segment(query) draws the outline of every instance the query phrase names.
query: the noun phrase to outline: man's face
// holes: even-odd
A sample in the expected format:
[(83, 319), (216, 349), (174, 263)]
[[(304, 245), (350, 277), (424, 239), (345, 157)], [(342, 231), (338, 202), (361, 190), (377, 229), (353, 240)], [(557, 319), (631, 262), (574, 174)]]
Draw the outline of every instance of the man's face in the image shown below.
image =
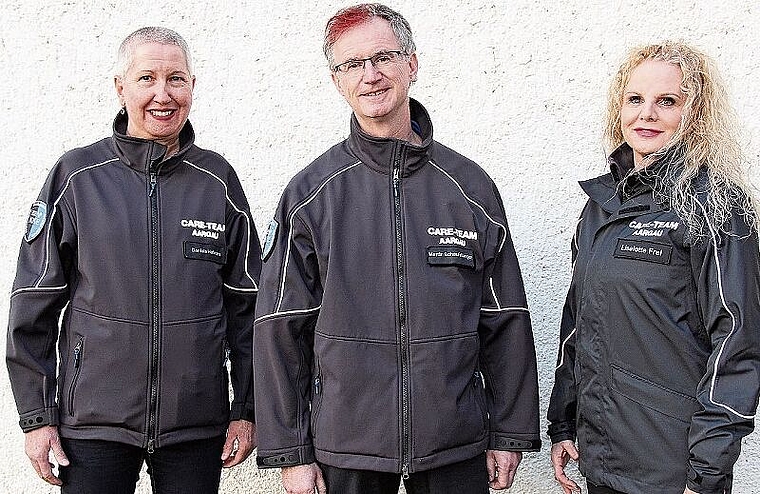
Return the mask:
[[(416, 79), (418, 65), (416, 55), (398, 57), (394, 62), (376, 67), (369, 61), (364, 62), (363, 69), (353, 72), (333, 72), (332, 77), (338, 90), (352, 108), (363, 130), (374, 135), (373, 130), (409, 125), (408, 93), (411, 82)], [(356, 26), (346, 31), (333, 45), (333, 58), (336, 65), (351, 60), (365, 59), (383, 52), (401, 51), (401, 47), (387, 20), (374, 16), (370, 21)]]

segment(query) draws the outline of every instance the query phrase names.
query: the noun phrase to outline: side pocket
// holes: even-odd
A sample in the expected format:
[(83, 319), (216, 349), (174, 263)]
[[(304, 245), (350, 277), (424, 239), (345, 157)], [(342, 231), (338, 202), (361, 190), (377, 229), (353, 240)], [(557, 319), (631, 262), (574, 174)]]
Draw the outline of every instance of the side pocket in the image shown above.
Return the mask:
[(68, 395), (68, 411), (70, 416), (74, 416), (74, 404), (75, 392), (82, 364), (84, 341), (84, 337), (80, 337), (75, 346), (72, 353), (73, 371), (73, 375)]
[(612, 369), (612, 386), (614, 390), (645, 408), (649, 408), (674, 419), (690, 424), (692, 415), (699, 407), (699, 403), (695, 398), (671, 389), (651, 381), (613, 364)]
[(311, 433), (313, 437), (316, 437), (317, 422), (322, 403), (323, 383), (319, 365), (317, 362), (316, 371), (316, 375), (313, 379), (312, 383), (311, 418)]
[(488, 431), (488, 415), (485, 400), (485, 392), (482, 374), (478, 371), (475, 371), (473, 378), (473, 385), (477, 403), (480, 408), (480, 411), (483, 424), (484, 430)]

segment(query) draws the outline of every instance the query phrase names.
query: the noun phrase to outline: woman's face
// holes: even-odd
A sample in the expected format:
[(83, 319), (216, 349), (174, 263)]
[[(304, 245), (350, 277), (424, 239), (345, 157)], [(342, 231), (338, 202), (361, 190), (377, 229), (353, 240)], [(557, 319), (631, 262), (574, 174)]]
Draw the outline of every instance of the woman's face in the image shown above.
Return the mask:
[(624, 90), (621, 111), (621, 126), (624, 139), (634, 151), (634, 159), (636, 170), (644, 166), (643, 158), (648, 155), (661, 149), (670, 139), (680, 126), (686, 95), (681, 91), (682, 71), (677, 65), (663, 61), (650, 59), (643, 62), (632, 71), (630, 78)]
[(138, 45), (134, 49), (132, 61), (123, 78), (116, 77), (115, 84), (118, 96), (129, 117), (127, 133), (131, 136), (157, 141), (168, 146), (175, 145), (178, 141), (179, 134), (187, 119), (192, 103), (192, 94), (195, 80), (189, 71), (183, 51), (179, 46), (151, 42)]

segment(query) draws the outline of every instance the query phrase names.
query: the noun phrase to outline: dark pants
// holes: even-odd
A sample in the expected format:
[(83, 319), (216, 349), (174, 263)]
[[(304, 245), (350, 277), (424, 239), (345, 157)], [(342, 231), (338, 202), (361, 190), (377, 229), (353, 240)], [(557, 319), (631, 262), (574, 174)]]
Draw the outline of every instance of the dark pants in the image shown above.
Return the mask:
[(588, 494), (626, 494), (621, 491), (619, 491), (603, 486), (597, 485), (587, 481)]
[(187, 442), (160, 448), (149, 454), (145, 449), (116, 442), (93, 440), (78, 440), (61, 438), (62, 446), (70, 462), (69, 467), (60, 467), (60, 477), (63, 482), (62, 494), (134, 494), (143, 462), (147, 463), (153, 492), (157, 494), (214, 494), (218, 493), (222, 463), (220, 459), (225, 437), (221, 437)]
[[(486, 467), (485, 452), (472, 459), (426, 471), (411, 474), (408, 479), (404, 479), (404, 485), (408, 494), (488, 494), (488, 475)], [(401, 478), (400, 474), (358, 470), (343, 469), (319, 463), (327, 486), (328, 493), (351, 494), (398, 494)]]

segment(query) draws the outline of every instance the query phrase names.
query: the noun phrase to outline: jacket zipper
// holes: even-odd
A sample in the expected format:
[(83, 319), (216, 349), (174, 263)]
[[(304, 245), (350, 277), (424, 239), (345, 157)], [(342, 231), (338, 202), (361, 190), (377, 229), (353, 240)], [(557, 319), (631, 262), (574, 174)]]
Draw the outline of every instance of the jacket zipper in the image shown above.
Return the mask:
[(150, 382), (150, 393), (148, 407), (148, 436), (147, 452), (152, 455), (155, 447), (157, 426), (158, 376), (160, 333), (160, 309), (159, 266), (158, 207), (157, 178), (158, 168), (151, 165), (149, 172), (150, 183), (149, 198), (150, 202), (151, 268), (151, 310), (152, 314), (151, 321), (150, 366), (149, 370)]
[(83, 340), (81, 337), (73, 349), (73, 361), (74, 373), (69, 391), (68, 410), (70, 416), (74, 416), (74, 399), (75, 391), (81, 367), (81, 357), (83, 345)]
[(410, 469), (410, 448), (409, 443), (410, 439), (409, 374), (409, 337), (406, 325), (406, 291), (404, 267), (404, 252), (402, 222), (402, 207), (400, 195), (400, 159), (397, 155), (394, 160), (393, 173), (394, 221), (396, 255), (398, 307), (399, 313), (400, 358), (401, 362), (401, 408), (402, 442), (401, 446), (402, 472), (402, 477), (408, 480)]

